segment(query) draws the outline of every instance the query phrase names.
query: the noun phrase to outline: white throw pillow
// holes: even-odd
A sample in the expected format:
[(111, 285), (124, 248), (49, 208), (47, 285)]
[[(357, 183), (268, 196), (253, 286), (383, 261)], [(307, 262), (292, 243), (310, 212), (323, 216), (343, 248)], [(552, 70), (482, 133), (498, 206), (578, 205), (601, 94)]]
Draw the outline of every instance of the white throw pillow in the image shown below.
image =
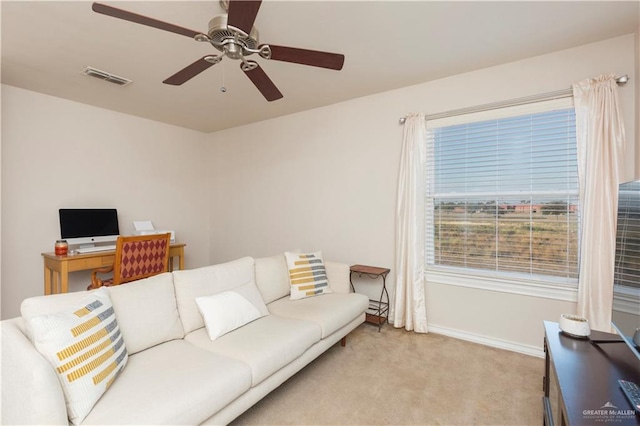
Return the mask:
[(114, 310), (106, 288), (101, 288), (88, 294), (82, 301), (75, 306), (54, 314), (46, 314), (30, 318), (27, 321), (35, 347), (51, 364), (58, 375), (65, 397), (69, 420), (74, 424), (80, 424), (92, 409), (94, 405), (113, 382), (116, 376), (125, 366), (128, 356), (124, 341), (118, 326)]
[(186, 335), (187, 334), (205, 326), (202, 316), (195, 302), (195, 297), (202, 297), (227, 291), (237, 291), (237, 288), (251, 282), (258, 299), (263, 300), (255, 284), (254, 258), (246, 257), (236, 260), (220, 264), (188, 270), (173, 271), (174, 286), (180, 318)]
[(291, 289), (290, 294), (290, 299), (295, 300), (318, 295), (333, 293), (329, 283), (321, 251), (311, 253), (299, 253), (285, 252), (285, 256), (287, 263), (290, 285)]
[(209, 337), (212, 341), (223, 335), (263, 316), (255, 306), (245, 298), (234, 291), (227, 291), (222, 293), (201, 297), (197, 297), (195, 300), (199, 310), (203, 317), (204, 321)]

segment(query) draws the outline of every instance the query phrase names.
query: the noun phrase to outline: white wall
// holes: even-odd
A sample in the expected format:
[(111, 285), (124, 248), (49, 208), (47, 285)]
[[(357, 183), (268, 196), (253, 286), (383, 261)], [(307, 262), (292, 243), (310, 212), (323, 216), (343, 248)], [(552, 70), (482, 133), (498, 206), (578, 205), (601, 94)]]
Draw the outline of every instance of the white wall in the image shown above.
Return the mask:
[[(634, 153), (635, 62), (634, 34), (559, 52), (366, 97), (314, 110), (223, 131), (211, 135), (211, 157), (215, 162), (211, 183), (211, 262), (218, 262), (244, 255), (262, 256), (276, 254), (288, 249), (323, 250), (327, 259), (394, 268), (394, 244), (396, 188), (402, 131), (397, 119), (409, 112), (433, 113), (568, 88), (575, 82), (609, 72), (628, 73), (631, 81), (619, 91), (629, 137), (627, 164), (629, 178), (633, 175)], [(542, 320), (558, 320), (560, 313), (575, 311), (575, 303), (433, 284), (428, 285), (428, 322), (437, 329), (476, 338), (480, 336), (520, 345), (524, 350), (541, 348), (543, 335)], [(517, 321), (505, 321), (510, 314), (524, 313)], [(389, 282), (393, 286), (393, 270)]]
[[(53, 251), (55, 240), (60, 238), (58, 209), (65, 207), (114, 207), (118, 209), (121, 233), (126, 234), (133, 232), (132, 220), (151, 220), (158, 229), (175, 229), (178, 241), (186, 243), (186, 267), (207, 265), (209, 257), (207, 194), (205, 134), (4, 85), (2, 89), (2, 272), (2, 319), (18, 315), (20, 302), (26, 297), (43, 294), (43, 264), (41, 253)], [(85, 289), (89, 282), (89, 273), (72, 273), (70, 290)]]

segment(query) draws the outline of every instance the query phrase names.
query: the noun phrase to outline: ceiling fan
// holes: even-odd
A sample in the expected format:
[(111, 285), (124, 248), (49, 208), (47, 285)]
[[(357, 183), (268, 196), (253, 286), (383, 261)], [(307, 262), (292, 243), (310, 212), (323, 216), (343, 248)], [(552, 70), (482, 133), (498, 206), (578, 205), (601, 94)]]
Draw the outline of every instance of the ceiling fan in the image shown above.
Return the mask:
[(222, 53), (215, 55), (206, 55), (168, 78), (162, 82), (171, 85), (181, 85), (210, 67), (218, 63), (225, 57), (241, 61), (240, 68), (269, 102), (282, 98), (282, 94), (256, 61), (246, 58), (256, 53), (263, 59), (288, 62), (336, 70), (342, 70), (345, 55), (312, 50), (266, 44), (259, 44), (259, 32), (253, 25), (261, 4), (261, 0), (220, 0), (220, 4), (228, 13), (215, 16), (209, 22), (209, 28), (206, 34), (100, 3), (93, 3), (92, 10), (98, 13), (182, 35), (192, 38), (199, 42), (208, 42)]

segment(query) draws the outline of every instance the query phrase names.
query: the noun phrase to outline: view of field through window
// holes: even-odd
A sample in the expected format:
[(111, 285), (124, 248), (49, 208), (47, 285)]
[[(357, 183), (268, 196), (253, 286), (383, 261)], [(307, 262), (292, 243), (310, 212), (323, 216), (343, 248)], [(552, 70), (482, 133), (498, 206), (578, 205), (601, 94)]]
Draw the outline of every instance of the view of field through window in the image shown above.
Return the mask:
[(486, 269), (577, 278), (578, 229), (578, 220), (570, 209), (576, 207), (562, 202), (531, 205), (503, 206), (491, 205), (478, 209), (479, 204), (460, 201), (452, 210), (450, 205), (440, 205), (436, 207), (435, 230), (434, 234), (436, 243), (434, 264), (470, 268)]
[(427, 263), (433, 265), (559, 277), (575, 281), (578, 275), (578, 229), (579, 217), (577, 163), (574, 110), (570, 108), (487, 121), (436, 128), (431, 131), (428, 147), (427, 174)]

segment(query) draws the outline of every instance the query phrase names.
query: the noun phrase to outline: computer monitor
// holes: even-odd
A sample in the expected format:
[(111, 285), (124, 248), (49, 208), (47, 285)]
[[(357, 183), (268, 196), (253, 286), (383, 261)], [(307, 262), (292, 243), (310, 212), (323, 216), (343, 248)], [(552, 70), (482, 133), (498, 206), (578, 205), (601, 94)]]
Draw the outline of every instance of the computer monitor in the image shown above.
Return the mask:
[(80, 245), (90, 245), (95, 243), (110, 242), (115, 242), (119, 234), (119, 228), (117, 214), (117, 210), (112, 208), (108, 209), (77, 208), (75, 209), (59, 209), (60, 228), (61, 232), (61, 238), (66, 240), (71, 245), (75, 244)]

